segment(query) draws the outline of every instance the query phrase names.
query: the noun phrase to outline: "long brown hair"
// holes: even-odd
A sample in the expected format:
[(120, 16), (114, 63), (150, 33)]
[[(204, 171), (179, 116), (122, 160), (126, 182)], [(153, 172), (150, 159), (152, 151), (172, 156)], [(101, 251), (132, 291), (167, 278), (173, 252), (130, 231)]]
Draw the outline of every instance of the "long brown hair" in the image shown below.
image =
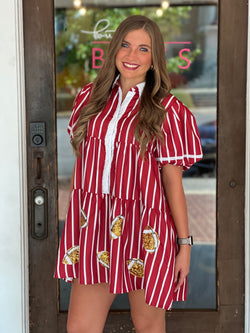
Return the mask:
[(153, 68), (148, 70), (146, 77), (146, 83), (141, 97), (140, 106), (136, 121), (135, 133), (135, 139), (139, 142), (141, 150), (141, 155), (144, 156), (147, 144), (153, 137), (162, 140), (162, 136), (161, 126), (165, 116), (166, 112), (160, 101), (169, 94), (171, 86), (169, 77), (167, 73), (165, 56), (164, 43), (160, 30), (156, 23), (144, 16), (139, 15), (135, 15), (127, 18), (119, 25), (113, 36), (109, 46), (107, 56), (101, 69), (93, 84), (90, 99), (88, 103), (80, 112), (76, 130), (71, 144), (78, 155), (80, 145), (86, 134), (88, 121), (93, 117), (103, 110), (107, 102), (111, 92), (113, 83), (119, 72), (116, 67), (116, 55), (121, 46), (126, 35), (131, 31), (140, 29), (144, 29), (148, 34), (151, 39), (152, 64)]

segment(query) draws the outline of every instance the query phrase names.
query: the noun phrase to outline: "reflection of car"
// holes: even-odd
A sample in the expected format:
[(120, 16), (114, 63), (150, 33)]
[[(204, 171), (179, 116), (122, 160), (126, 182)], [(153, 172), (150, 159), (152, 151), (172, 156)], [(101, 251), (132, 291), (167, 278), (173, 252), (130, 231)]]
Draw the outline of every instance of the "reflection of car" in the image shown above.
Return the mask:
[(184, 177), (191, 176), (198, 176), (207, 174), (208, 175), (214, 175), (216, 168), (216, 121), (212, 121), (198, 126), (198, 130), (200, 135), (203, 152), (203, 159), (192, 166), (189, 170), (185, 171), (183, 175)]

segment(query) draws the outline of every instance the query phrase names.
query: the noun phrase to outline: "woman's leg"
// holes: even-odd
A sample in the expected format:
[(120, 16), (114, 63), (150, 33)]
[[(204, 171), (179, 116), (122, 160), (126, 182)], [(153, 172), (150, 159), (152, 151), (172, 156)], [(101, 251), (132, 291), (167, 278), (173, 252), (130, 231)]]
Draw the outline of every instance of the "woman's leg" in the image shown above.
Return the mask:
[(166, 310), (147, 305), (145, 301), (144, 290), (137, 290), (129, 293), (129, 297), (131, 312), (131, 316), (135, 327), (136, 333), (165, 333), (165, 316)]
[(109, 293), (109, 285), (105, 283), (98, 284), (92, 285), (83, 285), (79, 284), (77, 279), (75, 279), (72, 286), (69, 309), (68, 316), (67, 329), (68, 333), (102, 333), (108, 313), (110, 307), (116, 295)]

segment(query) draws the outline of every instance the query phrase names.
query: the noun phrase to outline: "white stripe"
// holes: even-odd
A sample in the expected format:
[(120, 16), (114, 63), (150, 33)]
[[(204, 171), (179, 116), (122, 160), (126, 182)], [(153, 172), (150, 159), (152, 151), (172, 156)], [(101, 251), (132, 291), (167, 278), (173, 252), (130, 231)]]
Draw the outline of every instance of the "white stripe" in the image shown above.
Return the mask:
[[(160, 264), (157, 267), (158, 272), (157, 277), (155, 281), (155, 285), (150, 299), (150, 304), (152, 301), (152, 300), (154, 297), (156, 286), (157, 286), (159, 282), (158, 283), (159, 278), (163, 263), (165, 259), (165, 255), (167, 246), (168, 239), (169, 237), (168, 233), (169, 231), (166, 225), (166, 233), (164, 245), (164, 249), (162, 257)], [(164, 281), (162, 281), (160, 282), (162, 286), (161, 290), (163, 289), (164, 285)], [(161, 294), (160, 292), (159, 294), (158, 301), (156, 306), (158, 305)], [(168, 273), (168, 269), (165, 275), (165, 277), (166, 277)], [(171, 255), (169, 259), (168, 257), (168, 260), (171, 260)], [(169, 265), (168, 266), (169, 268)]]
[(73, 169), (72, 175), (74, 173), (73, 177), (74, 177), (73, 185), (74, 184), (73, 186), (75, 190), (77, 187), (77, 179), (76, 174), (77, 174), (76, 170), (78, 169), (78, 159), (76, 159), (75, 166), (74, 171)]
[[(138, 162), (140, 153), (140, 151), (138, 151), (135, 157), (135, 162), (134, 171), (135, 169), (134, 175), (135, 179), (134, 177), (134, 186), (132, 195), (132, 199), (135, 200), (135, 191), (137, 183), (138, 183), (137, 178), (137, 169), (138, 171), (137, 166)], [(132, 149), (132, 145), (130, 145), (130, 150)]]
[[(118, 253), (116, 253), (116, 255), (115, 276), (114, 293), (117, 293), (116, 289), (117, 287), (117, 279), (119, 263), (120, 247), (120, 241), (121, 237), (119, 237), (118, 242), (119, 242), (118, 247)], [(117, 202), (116, 200), (113, 208), (113, 217), (115, 217), (116, 213), (115, 215), (116, 210)], [(114, 244), (113, 240), (112, 242), (111, 240), (112, 245)], [(123, 213), (120, 214), (123, 215)], [(112, 255), (113, 257), (113, 252)]]
[[(73, 111), (72, 111), (69, 123), (70, 125), (72, 119), (73, 122), (73, 118), (74, 116), (85, 101), (89, 95), (90, 91), (89, 92), (90, 88), (89, 87), (89, 89), (85, 91), (86, 95), (83, 99), (78, 105), (77, 108), (73, 109)], [(73, 136), (74, 129), (77, 123), (78, 118), (72, 125), (73, 126), (68, 125), (68, 129), (70, 132), (70, 137), (74, 137)]]
[[(152, 164), (148, 163), (148, 167), (147, 180), (145, 192), (146, 192), (145, 197), (145, 203), (148, 207), (148, 199), (147, 201), (149, 190), (148, 190), (149, 188), (149, 184), (152, 177), (151, 174), (151, 165)], [(143, 164), (142, 164), (144, 168), (144, 161), (143, 159)]]
[[(184, 118), (184, 122), (185, 128), (184, 126), (185, 130), (185, 140), (186, 152), (185, 152), (188, 157), (187, 156), (188, 160), (190, 155), (189, 153), (188, 144), (189, 138), (188, 140), (187, 127), (187, 114), (185, 111)], [(184, 165), (184, 160), (183, 163)]]
[[(88, 164), (87, 162), (89, 161), (89, 155), (90, 147), (93, 145), (89, 144), (88, 143), (87, 148), (85, 152), (85, 161), (82, 160), (83, 169), (84, 179), (83, 187), (84, 189), (85, 179), (86, 171)], [(92, 140), (92, 138), (89, 139)]]
[[(66, 255), (67, 249), (67, 227), (68, 223), (67, 218), (68, 220), (68, 214), (67, 214), (65, 226), (64, 229), (65, 227), (64, 243), (64, 252)], [(67, 279), (68, 277), (67, 270), (67, 266), (66, 268), (67, 265), (64, 265), (65, 273)], [(73, 190), (71, 193), (71, 211), (72, 209), (73, 202), (72, 198)]]
[[(125, 122), (128, 120), (132, 113), (135, 109), (138, 103), (138, 100), (137, 100), (134, 105), (132, 109), (128, 114), (124, 120), (123, 121), (120, 127), (119, 132), (118, 141), (121, 141), (128, 142), (128, 134), (130, 130), (130, 128), (136, 116), (136, 115), (133, 116), (130, 121), (128, 125), (127, 126), (126, 134), (124, 137), (123, 129), (124, 125), (125, 127)], [(121, 134), (123, 137), (124, 138), (121, 138)]]
[[(79, 272), (78, 276), (79, 274), (79, 278), (82, 271), (84, 274), (84, 283), (86, 283), (86, 274), (85, 276), (86, 269), (81, 269), (81, 260), (80, 263), (79, 268)], [(79, 242), (80, 250), (81, 252), (84, 250), (81, 250), (81, 240), (83, 229), (81, 229), (80, 231), (80, 235)], [(81, 206), (82, 210), (84, 206), (85, 207), (86, 200), (86, 196), (85, 194), (84, 200), (82, 204), (82, 208)], [(84, 267), (86, 267), (85, 260), (85, 256), (83, 253), (83, 259)], [(86, 210), (85, 213), (88, 219), (88, 215), (86, 214)]]
[(130, 191), (131, 193), (131, 189), (129, 192), (130, 187), (130, 184), (132, 184), (130, 177), (131, 178), (132, 163), (131, 165), (132, 160), (131, 155), (131, 146), (130, 144), (128, 149), (126, 146), (126, 150), (128, 150), (128, 164), (129, 162), (128, 171), (128, 178), (127, 182), (126, 195), (126, 199), (129, 199), (129, 193)]
[[(109, 115), (110, 111), (111, 112), (113, 108), (113, 106), (116, 100), (119, 96), (118, 92), (117, 92), (113, 99), (113, 100), (109, 109), (106, 114), (103, 118), (99, 127), (99, 131), (98, 138), (102, 137), (101, 136), (101, 134), (103, 127), (104, 122)], [(95, 122), (96, 124), (96, 122), (99, 117), (102, 117), (101, 112), (100, 112), (95, 119), (93, 123), (92, 129), (93, 128), (92, 132), (94, 133), (96, 125)]]
[(169, 100), (168, 100), (166, 105), (164, 107), (166, 110), (168, 107), (171, 103), (173, 99), (175, 99), (177, 98), (173, 95), (172, 95)]
[(154, 188), (152, 196), (153, 200), (152, 198), (152, 206), (154, 209), (155, 205), (155, 196), (156, 194), (157, 182), (155, 178), (154, 184)]
[(98, 193), (99, 178), (100, 162), (101, 158), (100, 160), (101, 148), (101, 142), (99, 142), (98, 145), (98, 155), (97, 159), (98, 163), (96, 168), (96, 172), (95, 183), (96, 181), (95, 193)]
[(95, 160), (96, 156), (95, 158), (96, 142), (96, 138), (92, 139), (94, 140), (94, 144), (91, 146), (95, 146), (93, 148), (93, 157), (90, 176), (88, 190), (88, 192), (91, 192), (91, 188), (93, 176), (94, 170)]
[[(98, 217), (98, 215), (97, 217), (99, 211), (98, 208), (98, 196), (95, 196), (96, 199), (97, 197), (96, 202), (95, 212), (94, 219), (94, 225), (92, 237), (92, 245), (94, 242), (95, 243), (96, 232), (95, 232), (96, 230), (97, 222), (96, 222)], [(95, 283), (93, 273), (93, 262), (94, 256), (96, 259), (96, 252), (93, 256), (94, 247), (93, 244), (92, 246), (91, 253), (91, 270), (92, 284), (94, 284)], [(92, 200), (92, 195), (91, 198)]]
[[(103, 194), (102, 193), (102, 197), (105, 201), (105, 233), (104, 249), (107, 250), (107, 233), (109, 230), (109, 212), (108, 207), (110, 207), (110, 203), (107, 202), (111, 199), (107, 195)], [(107, 283), (108, 281), (108, 271), (106, 268), (105, 273), (105, 277)], [(101, 222), (101, 218), (99, 215), (99, 223)], [(99, 247), (99, 242), (98, 245)]]
[[(175, 123), (177, 132), (178, 133), (179, 141), (180, 142), (182, 155), (184, 154), (183, 142), (182, 141), (182, 135), (181, 137), (179, 126), (176, 118), (174, 118)], [(187, 144), (188, 140), (187, 141), (186, 125), (186, 116), (185, 118), (185, 122), (184, 120), (185, 126), (185, 138), (186, 146), (186, 150), (188, 153), (188, 148)]]
[(176, 147), (173, 133), (169, 117), (167, 117), (167, 122), (168, 120), (169, 127), (171, 134), (172, 143), (174, 148), (175, 156), (177, 156), (177, 151)]
[[(131, 238), (130, 250), (129, 259), (133, 258), (132, 257), (132, 253), (134, 242), (134, 233), (135, 227), (134, 229), (135, 221), (135, 206), (132, 208), (134, 208), (133, 211), (132, 226), (131, 235), (130, 234)], [(130, 282), (132, 286), (132, 279), (131, 281), (132, 276), (130, 273), (129, 277), (130, 275)]]
[[(84, 140), (82, 143), (82, 152), (81, 163), (82, 161), (81, 166), (81, 187), (83, 190), (85, 181), (84, 164), (83, 161), (85, 161), (85, 153), (84, 144)], [(75, 177), (76, 179), (76, 175), (75, 173)]]
[[(172, 259), (174, 243), (173, 244), (173, 239), (175, 239), (173, 229), (171, 229), (171, 236), (170, 234), (171, 242), (171, 251), (169, 260), (174, 260), (174, 268), (175, 266), (175, 258)], [(175, 269), (173, 269), (172, 274), (171, 282), (169, 288), (167, 296), (166, 294), (165, 303), (164, 301), (163, 307), (165, 307), (165, 305), (169, 297), (169, 294), (171, 290), (171, 287), (174, 282), (175, 273)], [(167, 275), (167, 274), (169, 270), (169, 266), (168, 265), (168, 270), (166, 274), (164, 279), (163, 284), (164, 285)], [(162, 291), (161, 289), (160, 293), (160, 295)]]
[[(89, 228), (85, 228), (85, 232), (84, 247), (84, 256), (83, 254), (84, 262), (84, 271), (83, 269), (84, 274), (85, 284), (87, 284), (88, 283), (86, 273), (87, 269), (86, 271), (86, 258), (87, 260), (86, 250), (88, 239), (88, 232)], [(92, 198), (92, 194), (90, 194), (90, 196), (88, 208), (86, 215), (87, 214), (88, 217), (90, 214), (90, 210)]]
[[(125, 146), (123, 150), (122, 157), (123, 155), (122, 160), (121, 176), (122, 175), (124, 174), (124, 165), (127, 161), (126, 160), (126, 154), (127, 146)], [(128, 186), (129, 181), (127, 181), (127, 184), (124, 184), (124, 182), (121, 182), (119, 189), (119, 198), (122, 198), (122, 190), (125, 185)], [(119, 152), (120, 150), (121, 144), (120, 146), (119, 144)], [(119, 156), (118, 152), (117, 151), (117, 156)], [(124, 176), (122, 179), (124, 180)], [(126, 199), (125, 197), (124, 199)]]
[(171, 108), (173, 112), (175, 117), (173, 118), (175, 118), (179, 119), (177, 120), (180, 121), (179, 115), (178, 114), (180, 112), (180, 105), (178, 101), (177, 100), (178, 109), (178, 113), (177, 112), (174, 107), (173, 105)]
[(178, 160), (182, 159), (186, 157), (187, 158), (202, 158), (203, 155), (202, 154), (196, 155), (187, 155), (185, 154), (181, 156), (169, 157), (159, 157), (155, 159), (160, 162), (165, 162), (165, 161), (169, 162), (174, 160)]
[[(115, 164), (116, 162), (115, 169), (116, 171), (118, 167), (117, 168), (118, 160), (120, 155), (121, 145), (116, 143), (116, 148), (118, 145), (118, 147), (116, 151), (116, 159)], [(115, 196), (116, 193), (115, 192), (117, 181), (119, 181), (119, 178), (118, 180), (116, 176), (114, 179), (114, 185), (112, 191)], [(119, 184), (119, 188), (121, 188), (121, 184)], [(118, 195), (119, 197), (121, 196), (119, 195)]]
[[(123, 270), (124, 280), (125, 286), (126, 284), (125, 290), (128, 291), (128, 286), (126, 276), (125, 270), (124, 269), (124, 265), (126, 268), (126, 251), (128, 243), (128, 233), (126, 239), (123, 250)], [(128, 227), (127, 225), (124, 225), (123, 230)], [(125, 218), (125, 222), (126, 224), (126, 220)], [(135, 207), (135, 202), (134, 205)]]
[[(195, 141), (196, 141), (193, 133), (192, 132), (192, 136), (193, 148), (193, 152), (195, 156), (196, 154), (196, 150)], [(196, 157), (195, 160), (196, 162)]]
[[(141, 241), (142, 237), (142, 224), (143, 218), (142, 216), (140, 223), (139, 235), (138, 242), (138, 247), (137, 258), (140, 258), (140, 254), (142, 247)], [(141, 288), (143, 288), (144, 279), (142, 277), (141, 281), (142, 285), (141, 283)], [(144, 263), (143, 264), (144, 266)]]
[(195, 119), (192, 115), (191, 120), (193, 132), (195, 136), (197, 141), (199, 144), (200, 149), (199, 149), (202, 153), (202, 147), (200, 138), (196, 130), (195, 121)]
[[(127, 128), (125, 138), (125, 142), (128, 142), (128, 136), (131, 129), (131, 127), (137, 115), (135, 114), (131, 119), (128, 125), (127, 124)], [(128, 119), (133, 111), (134, 113), (134, 111), (136, 108), (139, 101), (138, 99), (135, 103), (133, 108), (128, 115), (127, 117)], [(122, 129), (121, 127), (120, 135), (121, 137)]]

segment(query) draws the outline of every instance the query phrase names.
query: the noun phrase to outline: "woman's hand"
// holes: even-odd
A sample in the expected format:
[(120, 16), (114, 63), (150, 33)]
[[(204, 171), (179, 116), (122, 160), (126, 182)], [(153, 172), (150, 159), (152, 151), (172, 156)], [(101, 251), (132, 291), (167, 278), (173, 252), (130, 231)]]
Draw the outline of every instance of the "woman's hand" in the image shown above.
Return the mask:
[(185, 279), (189, 272), (190, 263), (191, 253), (191, 246), (189, 245), (180, 245), (179, 250), (179, 251), (176, 257), (175, 268), (175, 281), (176, 285), (175, 290), (176, 291), (181, 287), (184, 282)]

